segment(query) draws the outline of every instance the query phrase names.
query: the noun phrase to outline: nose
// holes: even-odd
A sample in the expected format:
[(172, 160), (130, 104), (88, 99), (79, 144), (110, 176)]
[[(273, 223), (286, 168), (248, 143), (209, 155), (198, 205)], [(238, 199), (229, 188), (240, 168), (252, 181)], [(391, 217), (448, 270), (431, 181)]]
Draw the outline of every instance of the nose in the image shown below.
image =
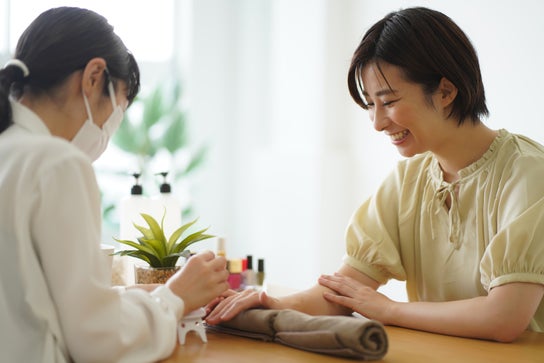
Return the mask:
[(385, 112), (378, 106), (377, 105), (374, 109), (369, 112), (369, 114), (370, 118), (373, 123), (373, 126), (376, 131), (380, 132), (384, 130), (388, 125), (389, 123), (389, 119), (385, 114)]

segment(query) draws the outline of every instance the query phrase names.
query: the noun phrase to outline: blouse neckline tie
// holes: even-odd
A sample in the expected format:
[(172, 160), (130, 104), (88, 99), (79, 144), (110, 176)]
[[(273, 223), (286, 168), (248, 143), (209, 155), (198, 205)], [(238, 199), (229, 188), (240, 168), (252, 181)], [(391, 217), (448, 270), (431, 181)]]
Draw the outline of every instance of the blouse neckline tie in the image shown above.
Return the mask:
[[(450, 243), (452, 243), (455, 249), (459, 249), (461, 244), (460, 235), (460, 215), (457, 195), (456, 191), (460, 184), (459, 180), (451, 184), (443, 181), (441, 182), (439, 187), (435, 191), (432, 199), (432, 203), (429, 204), (429, 213), (431, 216), (431, 224), (432, 238), (435, 239), (435, 230), (434, 226), (435, 220), (442, 209), (447, 210), (449, 222), (449, 231), (448, 238)], [(447, 208), (446, 202), (449, 195), (450, 199), (450, 206), (448, 210)]]

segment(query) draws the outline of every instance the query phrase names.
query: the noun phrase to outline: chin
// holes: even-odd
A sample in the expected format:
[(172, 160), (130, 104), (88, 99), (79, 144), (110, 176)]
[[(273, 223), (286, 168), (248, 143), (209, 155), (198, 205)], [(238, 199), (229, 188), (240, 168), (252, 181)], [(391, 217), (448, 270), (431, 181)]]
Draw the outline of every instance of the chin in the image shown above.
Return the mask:
[(427, 150), (422, 150), (422, 148), (413, 147), (416, 146), (412, 144), (410, 148), (410, 145), (401, 145), (397, 146), (398, 151), (401, 156), (408, 158), (412, 157), (416, 155), (424, 153)]
[(418, 154), (420, 154), (419, 153), (408, 150), (405, 150), (399, 149), (399, 154), (404, 157), (409, 158)]

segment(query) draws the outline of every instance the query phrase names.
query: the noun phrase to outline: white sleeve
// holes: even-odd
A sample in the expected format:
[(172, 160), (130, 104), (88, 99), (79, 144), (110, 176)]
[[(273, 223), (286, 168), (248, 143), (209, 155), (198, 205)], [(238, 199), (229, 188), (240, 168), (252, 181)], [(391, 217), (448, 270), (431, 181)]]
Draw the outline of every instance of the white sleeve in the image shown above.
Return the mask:
[(175, 347), (177, 322), (184, 310), (184, 302), (165, 287), (149, 293), (140, 289), (121, 290), (110, 287), (110, 276), (100, 249), (101, 227), (100, 197), (93, 169), (89, 162), (80, 158), (71, 157), (57, 163), (37, 182), (38, 188), (35, 195), (35, 206), (31, 224), (31, 231), (39, 256), (52, 299), (57, 309), (61, 328), (71, 357), (77, 362), (146, 362), (157, 361), (170, 355)]

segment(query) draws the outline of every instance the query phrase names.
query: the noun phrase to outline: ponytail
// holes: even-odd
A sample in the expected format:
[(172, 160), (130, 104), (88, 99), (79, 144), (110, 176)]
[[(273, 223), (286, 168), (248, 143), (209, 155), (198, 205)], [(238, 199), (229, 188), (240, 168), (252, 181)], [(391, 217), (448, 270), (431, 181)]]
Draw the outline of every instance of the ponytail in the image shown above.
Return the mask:
[(22, 61), (15, 59), (8, 62), (3, 69), (0, 69), (0, 133), (7, 129), (13, 122), (11, 105), (9, 100), (10, 94), (17, 98), (22, 94), (23, 85), (25, 80), (29, 75), (29, 71), (25, 64)]

